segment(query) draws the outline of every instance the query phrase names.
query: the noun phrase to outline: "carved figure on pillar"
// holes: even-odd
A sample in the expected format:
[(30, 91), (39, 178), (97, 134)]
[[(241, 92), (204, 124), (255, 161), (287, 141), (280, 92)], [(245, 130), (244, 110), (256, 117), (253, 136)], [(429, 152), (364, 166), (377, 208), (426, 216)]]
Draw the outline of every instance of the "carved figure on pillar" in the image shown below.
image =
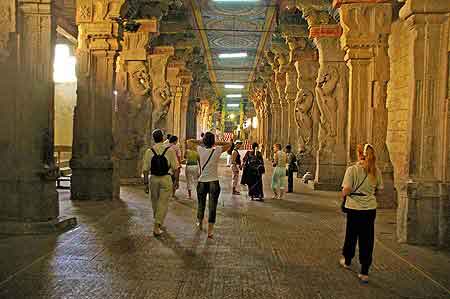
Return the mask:
[(152, 90), (152, 128), (167, 128), (166, 117), (169, 111), (169, 108), (174, 97), (170, 90), (170, 88), (168, 85), (160, 86)]
[(299, 142), (299, 146), (303, 145), (309, 154), (313, 150), (312, 146), (313, 126), (312, 114), (312, 109), (314, 101), (314, 97), (313, 93), (309, 90), (305, 89), (300, 89), (295, 104), (295, 117), (299, 130), (299, 135), (300, 139)]

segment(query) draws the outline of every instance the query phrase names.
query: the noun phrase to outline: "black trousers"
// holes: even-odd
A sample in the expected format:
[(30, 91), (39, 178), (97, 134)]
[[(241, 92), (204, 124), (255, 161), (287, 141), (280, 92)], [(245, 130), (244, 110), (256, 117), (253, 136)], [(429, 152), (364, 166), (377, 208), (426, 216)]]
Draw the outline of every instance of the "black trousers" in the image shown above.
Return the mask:
[(287, 171), (288, 179), (288, 192), (293, 192), (293, 176), (294, 172), (290, 169), (290, 166)]
[(197, 187), (198, 208), (197, 213), (197, 218), (199, 221), (203, 221), (205, 211), (206, 207), (206, 202), (207, 196), (209, 193), (209, 199), (208, 206), (209, 210), (208, 223), (214, 224), (216, 220), (216, 211), (219, 197), (221, 189), (220, 186), (219, 181), (214, 181), (210, 182), (198, 182)]
[(371, 264), (374, 245), (374, 226), (376, 215), (376, 210), (355, 210), (349, 209), (347, 215), (346, 232), (343, 250), (343, 255), (345, 258), (345, 264), (350, 265), (353, 257), (355, 256), (356, 245), (358, 242), (359, 250), (359, 259), (361, 266), (361, 274), (368, 275)]

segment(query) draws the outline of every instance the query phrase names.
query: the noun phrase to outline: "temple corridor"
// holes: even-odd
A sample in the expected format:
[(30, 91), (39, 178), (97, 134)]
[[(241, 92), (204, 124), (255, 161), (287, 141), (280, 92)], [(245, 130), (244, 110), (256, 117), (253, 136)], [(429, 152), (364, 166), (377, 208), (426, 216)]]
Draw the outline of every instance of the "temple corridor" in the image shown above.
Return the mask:
[[(6, 237), (0, 241), (0, 298), (186, 298), (250, 298), (254, 299), (277, 298), (384, 298), (449, 298), (450, 278), (450, 256), (447, 252), (397, 243), (395, 239), (395, 210), (379, 210), (376, 223), (377, 240), (375, 247), (374, 264), (369, 285), (361, 285), (356, 278), (357, 260), (350, 272), (338, 266), (344, 231), (344, 218), (338, 209), (337, 192), (313, 191), (297, 183), (296, 194), (289, 194), (285, 200), (267, 200), (263, 203), (249, 201), (243, 192), (241, 196), (230, 196), (230, 169), (221, 166), (222, 192), (219, 205), (217, 231), (213, 240), (207, 240), (205, 231), (200, 233), (194, 228), (196, 201), (187, 200), (184, 180), (178, 193), (179, 200), (172, 200), (165, 225), (168, 233), (158, 240), (151, 235), (152, 215), (150, 201), (140, 187), (122, 187), (120, 201), (69, 201), (69, 191), (60, 191), (61, 214), (76, 216), (79, 222), (78, 228), (60, 235)], [(269, 186), (270, 175), (265, 175), (265, 187)], [(266, 198), (271, 192), (266, 187)]]

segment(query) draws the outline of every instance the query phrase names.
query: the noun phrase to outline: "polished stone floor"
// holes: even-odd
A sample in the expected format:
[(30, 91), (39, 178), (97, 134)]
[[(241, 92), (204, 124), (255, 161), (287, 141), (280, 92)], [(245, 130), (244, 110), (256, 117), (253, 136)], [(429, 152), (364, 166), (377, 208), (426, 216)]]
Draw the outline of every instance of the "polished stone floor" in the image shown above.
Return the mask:
[(344, 218), (338, 209), (337, 193), (310, 191), (302, 186), (297, 186), (295, 194), (291, 194), (284, 200), (268, 200), (264, 203), (248, 201), (244, 193), (237, 197), (230, 196), (230, 169), (222, 167), (222, 187), (215, 238), (209, 241), (205, 233), (196, 231), (194, 226), (196, 202), (185, 199), (184, 182), (178, 194), (179, 200), (171, 202), (166, 224), (167, 233), (160, 240), (151, 236), (152, 222), (150, 201), (140, 187), (122, 187), (120, 202), (70, 202), (67, 190), (60, 193), (62, 214), (78, 217), (79, 227), (62, 235), (7, 237), (0, 237), (0, 298), (207, 298), (391, 298), (450, 298), (450, 253), (429, 248), (396, 244), (394, 239), (395, 211), (379, 211), (377, 218), (377, 236), (373, 267), (368, 285), (361, 285), (356, 278), (358, 266), (355, 262), (351, 271), (340, 268), (337, 263), (343, 238)]

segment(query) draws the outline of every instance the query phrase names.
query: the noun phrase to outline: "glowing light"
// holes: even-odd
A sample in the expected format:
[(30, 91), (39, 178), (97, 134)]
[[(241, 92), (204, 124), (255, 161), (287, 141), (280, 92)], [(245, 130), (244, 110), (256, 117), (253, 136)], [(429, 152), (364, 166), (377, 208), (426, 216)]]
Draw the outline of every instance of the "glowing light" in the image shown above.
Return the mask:
[(235, 108), (239, 107), (239, 104), (235, 104), (231, 103), (233, 104), (227, 104), (227, 107), (231, 108)]
[(76, 61), (75, 57), (70, 55), (69, 46), (64, 44), (57, 44), (55, 48), (54, 71), (53, 78), (55, 83), (75, 82), (77, 81), (75, 69)]
[(221, 58), (242, 58), (247, 57), (247, 53), (245, 52), (241, 52), (239, 53), (222, 53), (218, 55), (220, 59)]
[(116, 89), (115, 91), (114, 89), (113, 94), (117, 96), (118, 95), (118, 91)]
[(243, 89), (244, 87), (244, 85), (238, 84), (225, 84), (224, 88), (225, 87), (227, 89)]
[(231, 113), (229, 116), (229, 117), (232, 121), (236, 116), (235, 114)]
[(240, 98), (243, 96), (240, 94), (230, 94), (225, 97), (229, 98)]
[(253, 117), (252, 120), (252, 128), (256, 129), (257, 127), (258, 129), (258, 119), (257, 117)]

